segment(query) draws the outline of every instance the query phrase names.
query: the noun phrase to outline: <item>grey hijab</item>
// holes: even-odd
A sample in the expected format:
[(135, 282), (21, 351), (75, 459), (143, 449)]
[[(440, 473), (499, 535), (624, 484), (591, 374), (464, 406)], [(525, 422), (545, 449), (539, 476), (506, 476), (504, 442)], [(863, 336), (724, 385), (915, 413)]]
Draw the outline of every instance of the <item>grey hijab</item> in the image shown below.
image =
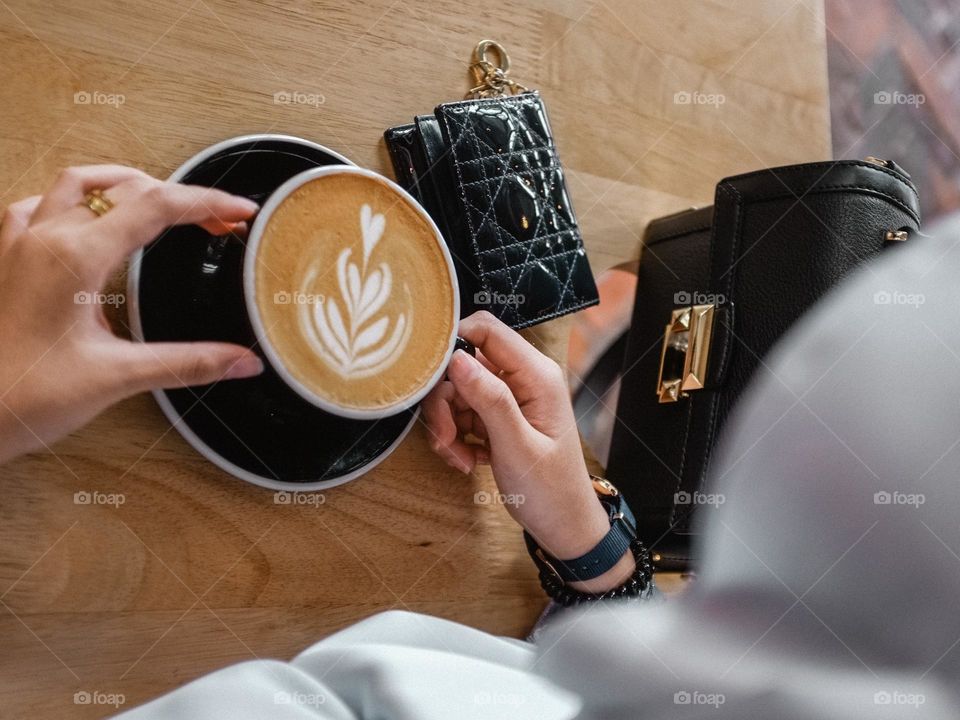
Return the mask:
[[(556, 626), (543, 641), (539, 663), (550, 678), (586, 698), (586, 717), (649, 718), (939, 718), (958, 717), (956, 681), (960, 662), (960, 237), (915, 238), (859, 272), (816, 306), (766, 358), (727, 431), (711, 473), (714, 504), (702, 506), (701, 571), (692, 591), (677, 602), (651, 609), (593, 608)], [(579, 662), (571, 662), (563, 648), (578, 648)]]

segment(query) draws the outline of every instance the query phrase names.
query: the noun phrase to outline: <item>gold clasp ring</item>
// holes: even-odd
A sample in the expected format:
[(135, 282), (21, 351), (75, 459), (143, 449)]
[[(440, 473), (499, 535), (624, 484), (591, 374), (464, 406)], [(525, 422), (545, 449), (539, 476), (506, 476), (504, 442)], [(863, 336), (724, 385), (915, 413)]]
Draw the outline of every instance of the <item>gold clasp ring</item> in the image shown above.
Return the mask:
[[(511, 62), (506, 50), (498, 42), (486, 39), (479, 42), (473, 53), (473, 61), (470, 67), (476, 86), (470, 89), (466, 97), (475, 98), (497, 97), (506, 93), (514, 94), (529, 91), (526, 87), (508, 78)], [(498, 62), (494, 63), (490, 60), (488, 54), (491, 50), (497, 56)]]

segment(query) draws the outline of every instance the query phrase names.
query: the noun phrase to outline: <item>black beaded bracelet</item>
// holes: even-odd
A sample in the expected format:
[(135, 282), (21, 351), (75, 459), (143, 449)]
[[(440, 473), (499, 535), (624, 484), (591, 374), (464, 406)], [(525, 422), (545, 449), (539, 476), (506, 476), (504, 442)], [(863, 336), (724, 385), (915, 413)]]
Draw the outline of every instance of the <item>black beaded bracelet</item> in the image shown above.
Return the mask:
[(629, 546), (636, 563), (636, 569), (629, 579), (622, 585), (602, 593), (591, 593), (581, 592), (571, 588), (555, 574), (544, 568), (540, 570), (539, 577), (542, 588), (557, 603), (565, 607), (601, 600), (624, 598), (646, 599), (652, 595), (654, 587), (652, 566), (648, 550), (639, 539), (634, 539)]

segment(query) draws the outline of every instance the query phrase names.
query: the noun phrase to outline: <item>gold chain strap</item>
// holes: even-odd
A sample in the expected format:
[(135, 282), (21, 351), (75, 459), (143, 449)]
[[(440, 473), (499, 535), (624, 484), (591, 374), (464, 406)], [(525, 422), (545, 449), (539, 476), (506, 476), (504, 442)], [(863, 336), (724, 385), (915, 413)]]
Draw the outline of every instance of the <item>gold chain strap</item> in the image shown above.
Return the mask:
[[(470, 67), (476, 86), (469, 90), (466, 99), (472, 99), (498, 97), (507, 94), (513, 95), (523, 92), (529, 92), (528, 88), (514, 81), (508, 77), (510, 69), (510, 58), (502, 45), (492, 40), (481, 40), (473, 51), (473, 62)], [(496, 55), (500, 64), (496, 64), (488, 58), (488, 53), (491, 49)]]

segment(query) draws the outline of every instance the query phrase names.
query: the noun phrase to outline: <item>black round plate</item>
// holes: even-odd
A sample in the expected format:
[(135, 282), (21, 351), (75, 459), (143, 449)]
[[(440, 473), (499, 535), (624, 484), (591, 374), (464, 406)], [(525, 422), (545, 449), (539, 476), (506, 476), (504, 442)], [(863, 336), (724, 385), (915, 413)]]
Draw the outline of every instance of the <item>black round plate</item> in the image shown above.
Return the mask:
[[(267, 370), (260, 377), (155, 393), (157, 400), (176, 429), (205, 457), (239, 478), (274, 489), (319, 489), (348, 481), (370, 469), (392, 451), (413, 424), (415, 409), (376, 421), (351, 420), (332, 415), (305, 401), (282, 382), (261, 353)], [(258, 348), (246, 311), (242, 284), (243, 242), (211, 235), (197, 226), (177, 226), (166, 231), (133, 259), (130, 272), (131, 324), (145, 342), (217, 340)], [(298, 138), (271, 135), (242, 137), (220, 143), (191, 159), (172, 176), (171, 180), (217, 188), (262, 202), (283, 182), (302, 171), (319, 166), (349, 163), (346, 159), (322, 147)]]

